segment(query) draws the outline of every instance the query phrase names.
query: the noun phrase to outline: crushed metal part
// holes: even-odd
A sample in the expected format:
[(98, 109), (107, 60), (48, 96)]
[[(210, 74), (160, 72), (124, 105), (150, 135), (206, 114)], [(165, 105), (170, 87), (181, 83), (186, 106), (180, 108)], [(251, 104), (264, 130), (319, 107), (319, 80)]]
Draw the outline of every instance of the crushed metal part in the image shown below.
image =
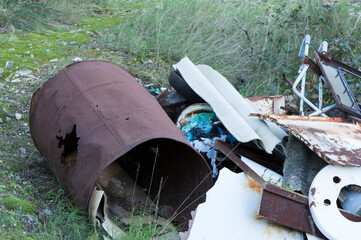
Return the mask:
[(286, 198), (281, 196), (276, 193), (269, 191), (263, 190), (259, 209), (258, 216), (277, 222), (279, 224), (287, 226), (298, 230), (304, 232), (306, 232), (319, 237), (324, 238), (323, 234), (319, 230), (313, 221), (308, 205), (307, 201), (307, 197), (295, 198), (296, 199)]
[(160, 94), (156, 96), (156, 99), (163, 109), (172, 120), (174, 122), (176, 121), (178, 116), (190, 103), (180, 95), (177, 91), (173, 90), (169, 90), (167, 89)]
[[(172, 122), (158, 103), (129, 73), (112, 63), (94, 60), (74, 63), (68, 66), (46, 82), (33, 96), (30, 111), (30, 125), (31, 135), (37, 148), (49, 163), (65, 191), (83, 211), (87, 212), (90, 198), (97, 179), (104, 169), (114, 161), (118, 161), (131, 177), (137, 181), (141, 188), (151, 190), (149, 195), (152, 200), (160, 193), (159, 205), (170, 205), (177, 213), (175, 220), (184, 223), (190, 216), (190, 211), (195, 208), (204, 198), (204, 194), (212, 184), (210, 170), (204, 158), (190, 146), (179, 129)], [(162, 179), (164, 183), (160, 191), (159, 186)], [(159, 153), (155, 154), (154, 149), (159, 149)]]
[(344, 122), (339, 118), (315, 117), (285, 116), (271, 115), (251, 114), (262, 119), (269, 120), (289, 130), (293, 135), (305, 144), (320, 157), (330, 164), (335, 165), (339, 165), (359, 167), (361, 166), (361, 126), (357, 123)]
[[(258, 216), (274, 221), (282, 225), (286, 226), (320, 237), (324, 237), (315, 224), (312, 219), (308, 204), (308, 197), (288, 190), (266, 181), (242, 160), (241, 157), (236, 156), (231, 146), (227, 144), (217, 141), (215, 145), (218, 149), (236, 164), (263, 189)], [(361, 217), (347, 212), (341, 209), (339, 209), (342, 215), (343, 215), (348, 219), (352, 219), (355, 221), (361, 221)]]
[(286, 112), (281, 108), (285, 106), (285, 97), (280, 95), (276, 96), (264, 97), (255, 97), (247, 98), (245, 99), (249, 100), (259, 113), (264, 114), (271, 114), (282, 115)]

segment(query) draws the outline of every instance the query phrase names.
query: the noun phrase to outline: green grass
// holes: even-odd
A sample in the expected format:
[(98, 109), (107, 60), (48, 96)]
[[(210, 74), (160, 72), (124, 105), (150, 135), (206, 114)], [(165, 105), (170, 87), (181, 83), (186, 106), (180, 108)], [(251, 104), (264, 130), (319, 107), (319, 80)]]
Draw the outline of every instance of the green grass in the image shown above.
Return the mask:
[(324, 40), (329, 42), (329, 52), (337, 58), (358, 67), (360, 63), (360, 42), (359, 37), (361, 32), (360, 9), (360, 3), (351, 3), (347, 1), (332, 1), (328, 4), (324, 4), (320, 1), (313, 0), (309, 1), (243, 1), (181, 0), (160, 1), (152, 8), (135, 20), (130, 20), (114, 29), (112, 34), (104, 36), (103, 43), (112, 48), (131, 53), (140, 58), (154, 55), (175, 62), (180, 60), (185, 54), (194, 62), (198, 64), (208, 64), (223, 74), (246, 96), (283, 93), (288, 88), (281, 77), (282, 73), (288, 73), (294, 77), (300, 62), (297, 56), (300, 45), (305, 34), (311, 34), (312, 48), (316, 48)]

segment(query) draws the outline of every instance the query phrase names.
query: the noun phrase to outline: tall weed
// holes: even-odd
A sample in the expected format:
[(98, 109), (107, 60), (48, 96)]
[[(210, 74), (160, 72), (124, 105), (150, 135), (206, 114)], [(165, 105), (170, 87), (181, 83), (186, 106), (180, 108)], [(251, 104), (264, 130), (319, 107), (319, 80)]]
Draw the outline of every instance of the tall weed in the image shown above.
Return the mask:
[(180, 0), (161, 1), (151, 9), (139, 17), (116, 27), (110, 35), (104, 37), (104, 43), (115, 49), (119, 49), (141, 57), (155, 55), (176, 62), (186, 55), (195, 63), (208, 64), (226, 76), (245, 95), (275, 94), (282, 93), (286, 87), (282, 78), (282, 73), (287, 73), (295, 76), (300, 62), (297, 56), (301, 42), (305, 34), (310, 34), (312, 43), (311, 49), (317, 49), (319, 44), (323, 41), (329, 41), (329, 53), (338, 59), (358, 67), (360, 63), (360, 42), (361, 22), (360, 2), (351, 3), (347, 1), (285, 1), (281, 0), (245, 1)]
[(106, 0), (92, 0), (88, 1), (84, 0), (0, 0), (0, 33), (8, 31), (34, 31), (42, 29), (42, 28), (65, 23), (68, 24), (76, 20), (97, 3), (103, 6), (106, 4)]

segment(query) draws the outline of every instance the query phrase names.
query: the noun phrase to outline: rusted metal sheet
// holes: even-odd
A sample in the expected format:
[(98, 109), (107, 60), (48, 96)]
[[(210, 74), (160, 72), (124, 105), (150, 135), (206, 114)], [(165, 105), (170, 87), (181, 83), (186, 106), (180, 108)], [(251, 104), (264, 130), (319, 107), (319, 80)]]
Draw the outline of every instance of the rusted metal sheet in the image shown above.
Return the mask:
[(264, 114), (272, 114), (283, 115), (285, 111), (280, 108), (285, 106), (285, 97), (280, 95), (276, 95), (278, 96), (262, 97), (255, 97), (247, 98), (249, 101), (253, 103), (253, 106), (257, 109), (259, 113)]
[[(302, 202), (288, 198), (281, 197), (281, 196), (272, 192), (263, 190), (262, 193), (258, 216), (269, 220), (274, 221), (282, 225), (298, 229), (299, 231), (306, 232), (319, 237), (324, 238), (323, 234), (322, 234), (313, 221), (307, 202), (302, 201)], [(303, 198), (307, 201), (307, 197)]]
[(330, 164), (335, 165), (353, 166), (357, 167), (361, 166), (361, 128), (358, 123), (344, 122), (339, 118), (313, 117), (285, 116), (269, 115), (252, 114), (252, 116), (257, 116), (263, 119), (267, 119), (287, 129), (297, 138), (304, 143), (320, 157)]
[[(117, 161), (142, 188), (148, 189), (150, 196), (153, 200), (160, 191), (159, 205), (170, 205), (177, 212), (176, 219), (182, 222), (190, 217), (190, 210), (195, 209), (198, 204), (204, 200), (204, 195), (212, 183), (209, 167), (201, 155), (190, 146), (180, 131), (169, 118), (157, 102), (129, 73), (112, 63), (101, 61), (85, 61), (72, 64), (68, 66), (46, 82), (33, 96), (30, 112), (30, 126), (31, 134), (37, 148), (47, 160), (65, 190), (82, 210), (87, 211), (89, 201), (94, 184), (102, 171), (112, 162)], [(159, 191), (159, 185), (162, 180), (164, 184)]]

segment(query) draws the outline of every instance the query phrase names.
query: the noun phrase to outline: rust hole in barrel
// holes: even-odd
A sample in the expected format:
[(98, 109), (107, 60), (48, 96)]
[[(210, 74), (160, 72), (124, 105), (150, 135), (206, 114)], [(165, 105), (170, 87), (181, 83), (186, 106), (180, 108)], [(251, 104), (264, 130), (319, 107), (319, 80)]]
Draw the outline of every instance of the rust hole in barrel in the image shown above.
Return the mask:
[(59, 148), (61, 148), (64, 144), (64, 149), (61, 155), (61, 164), (64, 166), (71, 166), (76, 164), (77, 157), (78, 151), (77, 146), (78, 148), (78, 143), (79, 137), (77, 137), (76, 130), (76, 126), (75, 124), (71, 132), (66, 134), (64, 138), (62, 137), (57, 136), (55, 137), (59, 140), (58, 147)]

